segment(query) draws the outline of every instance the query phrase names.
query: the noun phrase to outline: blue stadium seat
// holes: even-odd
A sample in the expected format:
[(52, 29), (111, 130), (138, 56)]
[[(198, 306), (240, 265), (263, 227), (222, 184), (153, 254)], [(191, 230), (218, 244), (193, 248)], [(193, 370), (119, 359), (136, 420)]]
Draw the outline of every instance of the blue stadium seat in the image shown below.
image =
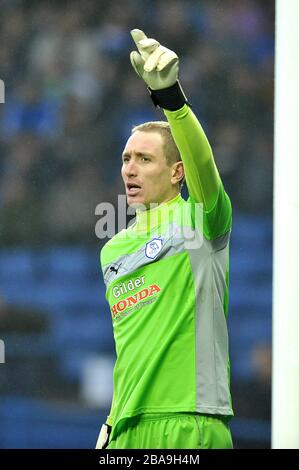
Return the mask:
[(60, 348), (64, 351), (83, 349), (89, 350), (91, 351), (95, 349), (100, 351), (102, 346), (104, 350), (107, 344), (111, 347), (113, 336), (110, 318), (106, 316), (84, 315), (71, 317), (71, 316), (60, 318), (56, 318), (56, 321), (52, 323), (51, 330), (51, 336), (55, 342), (58, 348)]
[(85, 285), (80, 288), (71, 287), (70, 285), (66, 286), (62, 283), (55, 283), (55, 285), (45, 283), (12, 283), (2, 287), (1, 293), (9, 303), (34, 307), (44, 309), (48, 311), (57, 311), (57, 309), (72, 305), (80, 305), (84, 308), (89, 308), (92, 306), (96, 308), (100, 308), (100, 303), (103, 296), (103, 289), (96, 285), (87, 286)]
[(89, 409), (65, 403), (56, 404), (34, 399), (17, 397), (2, 397), (0, 405), (0, 448), (5, 449), (12, 449), (16, 448), (25, 449), (83, 449), (94, 448), (101, 423), (106, 419), (107, 414), (107, 410), (95, 409)]
[(230, 255), (230, 268), (231, 276), (239, 277), (243, 275), (247, 279), (261, 273), (266, 275), (271, 273), (272, 269), (272, 256), (270, 250), (250, 250), (250, 248), (247, 250), (240, 250), (239, 247), (235, 247), (231, 246)]
[(0, 289), (2, 282), (11, 282), (12, 284), (26, 280), (33, 280), (33, 273), (34, 273), (32, 256), (30, 251), (25, 249), (17, 248), (12, 249), (0, 250)]
[(48, 264), (47, 269), (50, 277), (76, 280), (77, 279), (83, 281), (93, 275), (97, 278), (100, 276), (99, 257), (99, 251), (82, 248), (58, 248), (49, 250), (48, 257)]
[(260, 215), (245, 215), (238, 213), (233, 215), (233, 219), (232, 242), (240, 244), (249, 248), (252, 246), (258, 246), (271, 245), (272, 241), (272, 219), (270, 216)]

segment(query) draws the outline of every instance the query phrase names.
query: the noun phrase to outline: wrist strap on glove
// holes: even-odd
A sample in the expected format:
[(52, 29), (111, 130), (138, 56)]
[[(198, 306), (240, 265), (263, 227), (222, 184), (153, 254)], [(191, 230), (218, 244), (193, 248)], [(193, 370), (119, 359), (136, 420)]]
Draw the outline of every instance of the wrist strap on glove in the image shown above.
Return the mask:
[(148, 87), (150, 94), (152, 100), (155, 106), (164, 109), (171, 111), (175, 111), (183, 107), (185, 103), (191, 107), (190, 103), (188, 103), (187, 99), (178, 80), (175, 84), (167, 88), (158, 90), (153, 90)]

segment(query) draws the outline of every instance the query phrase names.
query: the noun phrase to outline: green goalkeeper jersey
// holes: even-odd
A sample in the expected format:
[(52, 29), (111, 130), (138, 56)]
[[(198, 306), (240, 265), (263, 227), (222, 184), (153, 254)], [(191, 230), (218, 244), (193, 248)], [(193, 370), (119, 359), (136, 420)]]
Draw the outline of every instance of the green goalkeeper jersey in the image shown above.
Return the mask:
[(231, 226), (231, 205), (216, 168), (210, 146), (200, 124), (189, 107), (185, 105), (179, 111), (164, 111), (183, 161), (189, 197), (187, 202), (179, 194), (172, 200), (146, 211), (137, 210), (135, 222), (128, 228), (120, 232), (105, 244), (101, 252), (101, 265), (107, 290), (105, 294), (111, 310), (116, 351), (116, 359), (113, 376), (113, 399), (108, 421), (114, 435), (121, 420), (143, 413), (190, 412), (228, 416), (233, 414), (231, 405), (227, 323), (228, 292), (229, 242)]

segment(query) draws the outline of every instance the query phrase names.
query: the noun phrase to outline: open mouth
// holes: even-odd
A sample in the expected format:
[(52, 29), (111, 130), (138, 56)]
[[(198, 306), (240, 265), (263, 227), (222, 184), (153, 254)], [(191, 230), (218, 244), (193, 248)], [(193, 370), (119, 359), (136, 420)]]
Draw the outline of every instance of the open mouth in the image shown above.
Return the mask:
[(128, 195), (133, 196), (137, 194), (141, 189), (141, 187), (135, 183), (126, 183), (126, 191)]

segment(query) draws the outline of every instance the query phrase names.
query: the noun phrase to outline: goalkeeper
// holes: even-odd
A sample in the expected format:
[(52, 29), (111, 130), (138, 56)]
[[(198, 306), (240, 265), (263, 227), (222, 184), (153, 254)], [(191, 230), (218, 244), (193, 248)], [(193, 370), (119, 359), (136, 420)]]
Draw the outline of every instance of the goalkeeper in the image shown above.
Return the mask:
[[(138, 51), (130, 52), (131, 63), (137, 74), (145, 82), (155, 106), (162, 108), (168, 122), (160, 121), (142, 124), (133, 129), (122, 155), (122, 176), (125, 185), (128, 205), (136, 208), (136, 222), (127, 229), (120, 232), (106, 243), (101, 253), (101, 265), (107, 290), (106, 295), (111, 310), (117, 357), (113, 377), (113, 396), (111, 410), (98, 438), (97, 448), (118, 449), (134, 448), (170, 449), (233, 448), (228, 419), (233, 415), (229, 385), (230, 375), (227, 324), (229, 245), (232, 217), (230, 200), (225, 191), (215, 164), (209, 143), (200, 124), (192, 111), (178, 80), (178, 56), (135, 28), (131, 33)], [(181, 197), (180, 189), (185, 178), (189, 194), (188, 202)], [(186, 233), (193, 236), (195, 243), (186, 243)], [(202, 207), (202, 217), (198, 216), (197, 207)]]

